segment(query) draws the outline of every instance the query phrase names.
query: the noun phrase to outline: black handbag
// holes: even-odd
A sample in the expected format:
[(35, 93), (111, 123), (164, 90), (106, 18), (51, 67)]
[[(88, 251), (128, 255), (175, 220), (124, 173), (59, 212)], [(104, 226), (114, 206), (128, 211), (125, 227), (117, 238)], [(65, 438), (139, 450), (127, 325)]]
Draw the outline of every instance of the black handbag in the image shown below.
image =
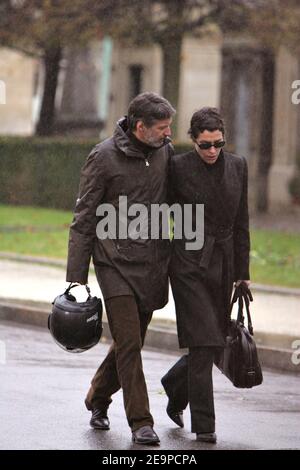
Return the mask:
[[(218, 360), (216, 365), (221, 371), (233, 384), (236, 388), (251, 388), (261, 384), (263, 380), (262, 370), (259, 361), (255, 342), (253, 338), (253, 328), (249, 308), (249, 298), (243, 291), (236, 288), (230, 308), (230, 317), (231, 315), (233, 306), (236, 300), (238, 300), (238, 314), (236, 320), (232, 319), (230, 321), (226, 343), (224, 350)], [(248, 323), (248, 329), (246, 328), (243, 310), (244, 304), (246, 308)], [(251, 292), (250, 297), (252, 299)]]

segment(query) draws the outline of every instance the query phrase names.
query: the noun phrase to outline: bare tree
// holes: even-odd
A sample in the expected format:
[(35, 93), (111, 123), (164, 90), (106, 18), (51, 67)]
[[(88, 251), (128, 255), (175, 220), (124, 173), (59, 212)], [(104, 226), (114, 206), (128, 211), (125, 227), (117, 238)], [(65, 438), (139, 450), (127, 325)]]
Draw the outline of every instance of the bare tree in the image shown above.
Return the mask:
[[(41, 109), (36, 131), (40, 135), (51, 135), (53, 128), (55, 113), (55, 98), (63, 48), (70, 45), (82, 45), (88, 42), (93, 38), (101, 36), (105, 30), (109, 28), (113, 14), (113, 6), (119, 2), (108, 0), (97, 2), (89, 0), (32, 0), (1, 0), (0, 9), (0, 45), (15, 49), (30, 56), (42, 59), (45, 70), (45, 77)], [(97, 7), (97, 21), (95, 14), (95, 3)]]

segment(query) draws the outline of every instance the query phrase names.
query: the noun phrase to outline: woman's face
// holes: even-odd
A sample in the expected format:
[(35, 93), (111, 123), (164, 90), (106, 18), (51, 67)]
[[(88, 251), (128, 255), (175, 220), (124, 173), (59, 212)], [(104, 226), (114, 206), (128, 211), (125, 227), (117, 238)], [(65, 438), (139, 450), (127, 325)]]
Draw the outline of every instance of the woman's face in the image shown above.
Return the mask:
[(217, 160), (220, 154), (221, 148), (217, 148), (213, 146), (211, 146), (207, 149), (200, 148), (199, 145), (204, 144), (214, 143), (215, 144), (223, 141), (224, 139), (223, 133), (219, 130), (211, 131), (205, 130), (199, 134), (195, 140), (195, 148), (197, 152), (204, 161), (206, 163), (210, 164), (214, 164)]

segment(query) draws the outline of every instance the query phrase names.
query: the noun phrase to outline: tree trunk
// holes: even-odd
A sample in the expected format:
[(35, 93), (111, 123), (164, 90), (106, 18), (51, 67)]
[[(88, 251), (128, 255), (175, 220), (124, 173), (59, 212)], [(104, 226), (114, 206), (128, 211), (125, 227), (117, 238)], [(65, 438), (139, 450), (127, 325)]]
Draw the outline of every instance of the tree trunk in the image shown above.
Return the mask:
[(265, 213), (268, 212), (269, 205), (268, 194), (268, 186), (269, 173), (272, 162), (272, 158), (273, 150), (272, 146), (273, 136), (273, 114), (274, 92), (274, 58), (272, 53), (265, 53), (264, 59), (263, 78), (263, 88), (262, 111), (261, 131), (260, 156), (258, 163), (256, 194), (256, 210), (261, 213)]
[(58, 80), (58, 76), (60, 68), (60, 62), (62, 54), (62, 49), (59, 45), (58, 47), (47, 49), (44, 56), (45, 77), (43, 95), (41, 109), (39, 119), (36, 130), (36, 134), (42, 136), (48, 136), (53, 133), (53, 129), (55, 114), (55, 98)]
[[(163, 95), (171, 104), (176, 109), (178, 109), (179, 99), (180, 80), (181, 58), (181, 54), (183, 39), (183, 35), (176, 36), (174, 35), (171, 40), (161, 43), (163, 58)], [(174, 138), (178, 137), (178, 125), (177, 114), (174, 116), (172, 128)]]

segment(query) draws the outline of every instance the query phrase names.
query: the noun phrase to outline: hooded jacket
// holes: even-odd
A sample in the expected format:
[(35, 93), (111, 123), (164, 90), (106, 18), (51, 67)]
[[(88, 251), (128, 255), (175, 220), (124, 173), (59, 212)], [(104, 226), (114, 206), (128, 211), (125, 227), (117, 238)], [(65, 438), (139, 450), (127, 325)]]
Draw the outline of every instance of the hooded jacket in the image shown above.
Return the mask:
[[(172, 153), (172, 146), (168, 143), (146, 155), (130, 139), (127, 132), (127, 121), (125, 117), (118, 122), (113, 136), (99, 144), (91, 151), (81, 172), (79, 193), (75, 208), (73, 221), (70, 228), (66, 281), (87, 284), (90, 260), (92, 256), (97, 277), (104, 299), (121, 295), (134, 295), (141, 310), (147, 312), (164, 307), (168, 299), (168, 265), (170, 253), (170, 239), (150, 239), (151, 205), (167, 203), (167, 186), (169, 159)], [(126, 196), (128, 208), (135, 204), (141, 204), (148, 209), (149, 235), (147, 239), (121, 238), (119, 232), (119, 219), (120, 211), (119, 196)], [(96, 211), (105, 208), (104, 204), (112, 204), (116, 215), (116, 238), (99, 239), (96, 232), (97, 226), (104, 216), (97, 216)], [(128, 217), (128, 222), (132, 221), (138, 214)]]

